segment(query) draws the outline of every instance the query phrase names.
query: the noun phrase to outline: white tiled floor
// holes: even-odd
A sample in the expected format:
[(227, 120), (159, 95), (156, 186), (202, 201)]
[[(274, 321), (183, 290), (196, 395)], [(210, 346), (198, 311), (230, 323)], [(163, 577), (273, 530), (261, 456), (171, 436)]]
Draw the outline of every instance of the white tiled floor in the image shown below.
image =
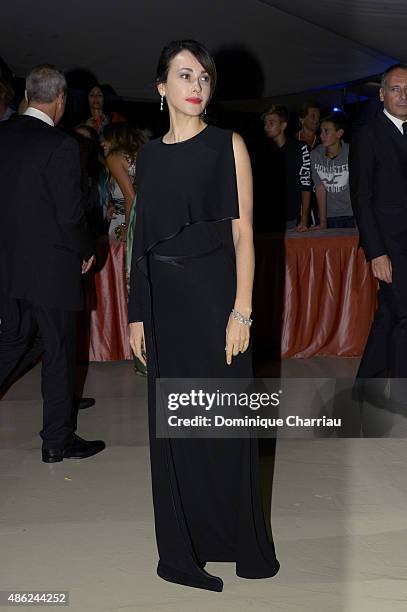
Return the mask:
[[(108, 448), (99, 455), (82, 461), (66, 460), (56, 465), (45, 465), (40, 459), (41, 406), (38, 368), (29, 373), (11, 389), (0, 404), (0, 589), (70, 590), (71, 610), (78, 612), (96, 611), (207, 612), (399, 612), (407, 610), (407, 499), (406, 444), (404, 439), (337, 440), (282, 440), (278, 441), (273, 496), (273, 531), (281, 569), (277, 577), (267, 580), (250, 581), (237, 578), (232, 564), (208, 564), (208, 570), (224, 579), (224, 593), (213, 593), (166, 583), (155, 575), (156, 557), (149, 469), (145, 380), (133, 375), (131, 363), (93, 363), (89, 369), (84, 393), (98, 398), (96, 406), (80, 413), (78, 433), (87, 438), (104, 438)], [(297, 360), (285, 364), (285, 373), (294, 376), (327, 376), (340, 368), (344, 376), (352, 376), (357, 365), (355, 360)]]

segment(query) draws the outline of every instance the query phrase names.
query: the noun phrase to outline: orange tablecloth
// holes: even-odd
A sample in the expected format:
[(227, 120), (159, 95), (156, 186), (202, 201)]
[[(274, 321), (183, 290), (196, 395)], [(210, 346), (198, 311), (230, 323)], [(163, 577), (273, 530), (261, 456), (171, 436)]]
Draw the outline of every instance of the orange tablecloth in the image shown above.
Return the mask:
[[(255, 238), (256, 266), (254, 297), (253, 332), (256, 350), (272, 357), (359, 356), (363, 351), (375, 309), (377, 285), (358, 245), (357, 230), (327, 230), (302, 234), (290, 232), (284, 237), (276, 235), (260, 235)], [(124, 256), (124, 248), (122, 243), (101, 241), (98, 245), (99, 270), (86, 280), (86, 310), (80, 320), (80, 358), (98, 361), (127, 359), (131, 357), (127, 336), (127, 323)]]
[(304, 233), (290, 232), (284, 237), (273, 235), (258, 236), (256, 240), (256, 273), (254, 297), (255, 303), (256, 327), (254, 331), (256, 346), (260, 351), (274, 357), (349, 356), (360, 356), (364, 348), (376, 306), (377, 283), (365, 261), (363, 251), (357, 247), (359, 238), (357, 230), (343, 229)]

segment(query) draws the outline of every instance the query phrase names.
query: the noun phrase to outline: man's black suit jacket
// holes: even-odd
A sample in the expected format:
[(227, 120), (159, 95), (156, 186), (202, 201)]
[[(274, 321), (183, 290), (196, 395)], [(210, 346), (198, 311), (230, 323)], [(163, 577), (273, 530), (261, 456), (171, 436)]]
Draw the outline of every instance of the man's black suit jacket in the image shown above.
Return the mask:
[(76, 141), (61, 131), (36, 118), (23, 116), (13, 121), (0, 123), (0, 291), (6, 296), (13, 298), (22, 298), (48, 307), (69, 310), (79, 310), (82, 306), (81, 271), (82, 259), (88, 259), (94, 252), (94, 246), (85, 223), (82, 194), (80, 187), (80, 167), (78, 146)]
[(383, 112), (379, 112), (357, 131), (352, 139), (349, 161), (350, 171), (350, 188), (352, 205), (359, 230), (361, 243), (368, 261), (379, 256), (386, 254), (391, 258), (394, 253), (407, 252), (407, 139)]

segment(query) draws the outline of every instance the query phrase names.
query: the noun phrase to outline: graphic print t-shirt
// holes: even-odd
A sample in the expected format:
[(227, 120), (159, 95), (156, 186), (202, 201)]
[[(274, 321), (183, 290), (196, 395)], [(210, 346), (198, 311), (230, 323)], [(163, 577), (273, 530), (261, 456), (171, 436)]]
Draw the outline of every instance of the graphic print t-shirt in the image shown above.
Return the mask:
[(310, 152), (307, 144), (303, 142), (297, 141), (287, 136), (286, 142), (280, 150), (283, 158), (285, 175), (286, 212), (285, 216), (286, 220), (296, 220), (301, 212), (301, 193), (304, 191), (312, 191), (310, 164)]
[(353, 216), (353, 211), (351, 205), (349, 186), (349, 168), (348, 163), (349, 145), (343, 142), (339, 153), (333, 160), (326, 156), (324, 147), (320, 145), (311, 152), (312, 178), (316, 188), (323, 183), (327, 193), (327, 217)]
[(312, 192), (310, 151), (307, 144), (287, 137), (285, 144), (279, 149), (270, 139), (264, 139), (253, 157), (254, 195), (254, 226), (256, 231), (261, 232), (281, 231), (285, 229), (287, 220), (296, 220), (301, 211), (302, 191)]

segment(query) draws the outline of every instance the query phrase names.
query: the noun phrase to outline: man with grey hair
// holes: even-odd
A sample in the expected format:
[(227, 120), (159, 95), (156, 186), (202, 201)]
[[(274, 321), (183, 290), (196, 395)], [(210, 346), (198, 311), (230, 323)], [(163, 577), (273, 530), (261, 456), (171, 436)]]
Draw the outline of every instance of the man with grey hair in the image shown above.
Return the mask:
[(48, 463), (61, 461), (65, 458), (85, 458), (100, 452), (105, 446), (103, 441), (86, 441), (76, 435), (76, 412), (74, 403), (75, 339), (76, 312), (82, 308), (81, 274), (87, 273), (94, 261), (94, 247), (85, 223), (80, 178), (79, 150), (76, 141), (55, 127), (63, 116), (67, 87), (65, 77), (56, 67), (46, 64), (34, 68), (26, 78), (26, 95), (28, 107), (24, 114), (13, 121), (0, 123), (0, 201), (2, 222), (0, 226), (0, 390), (37, 356), (42, 358), (43, 427), (41, 431), (43, 461)]
[(380, 98), (385, 107), (359, 129), (352, 140), (350, 151), (350, 188), (352, 204), (360, 233), (360, 240), (373, 274), (379, 281), (379, 304), (358, 372), (359, 378), (389, 377), (390, 399), (405, 405), (406, 395), (402, 379), (407, 378), (407, 64), (395, 64), (384, 73), (380, 90)]

